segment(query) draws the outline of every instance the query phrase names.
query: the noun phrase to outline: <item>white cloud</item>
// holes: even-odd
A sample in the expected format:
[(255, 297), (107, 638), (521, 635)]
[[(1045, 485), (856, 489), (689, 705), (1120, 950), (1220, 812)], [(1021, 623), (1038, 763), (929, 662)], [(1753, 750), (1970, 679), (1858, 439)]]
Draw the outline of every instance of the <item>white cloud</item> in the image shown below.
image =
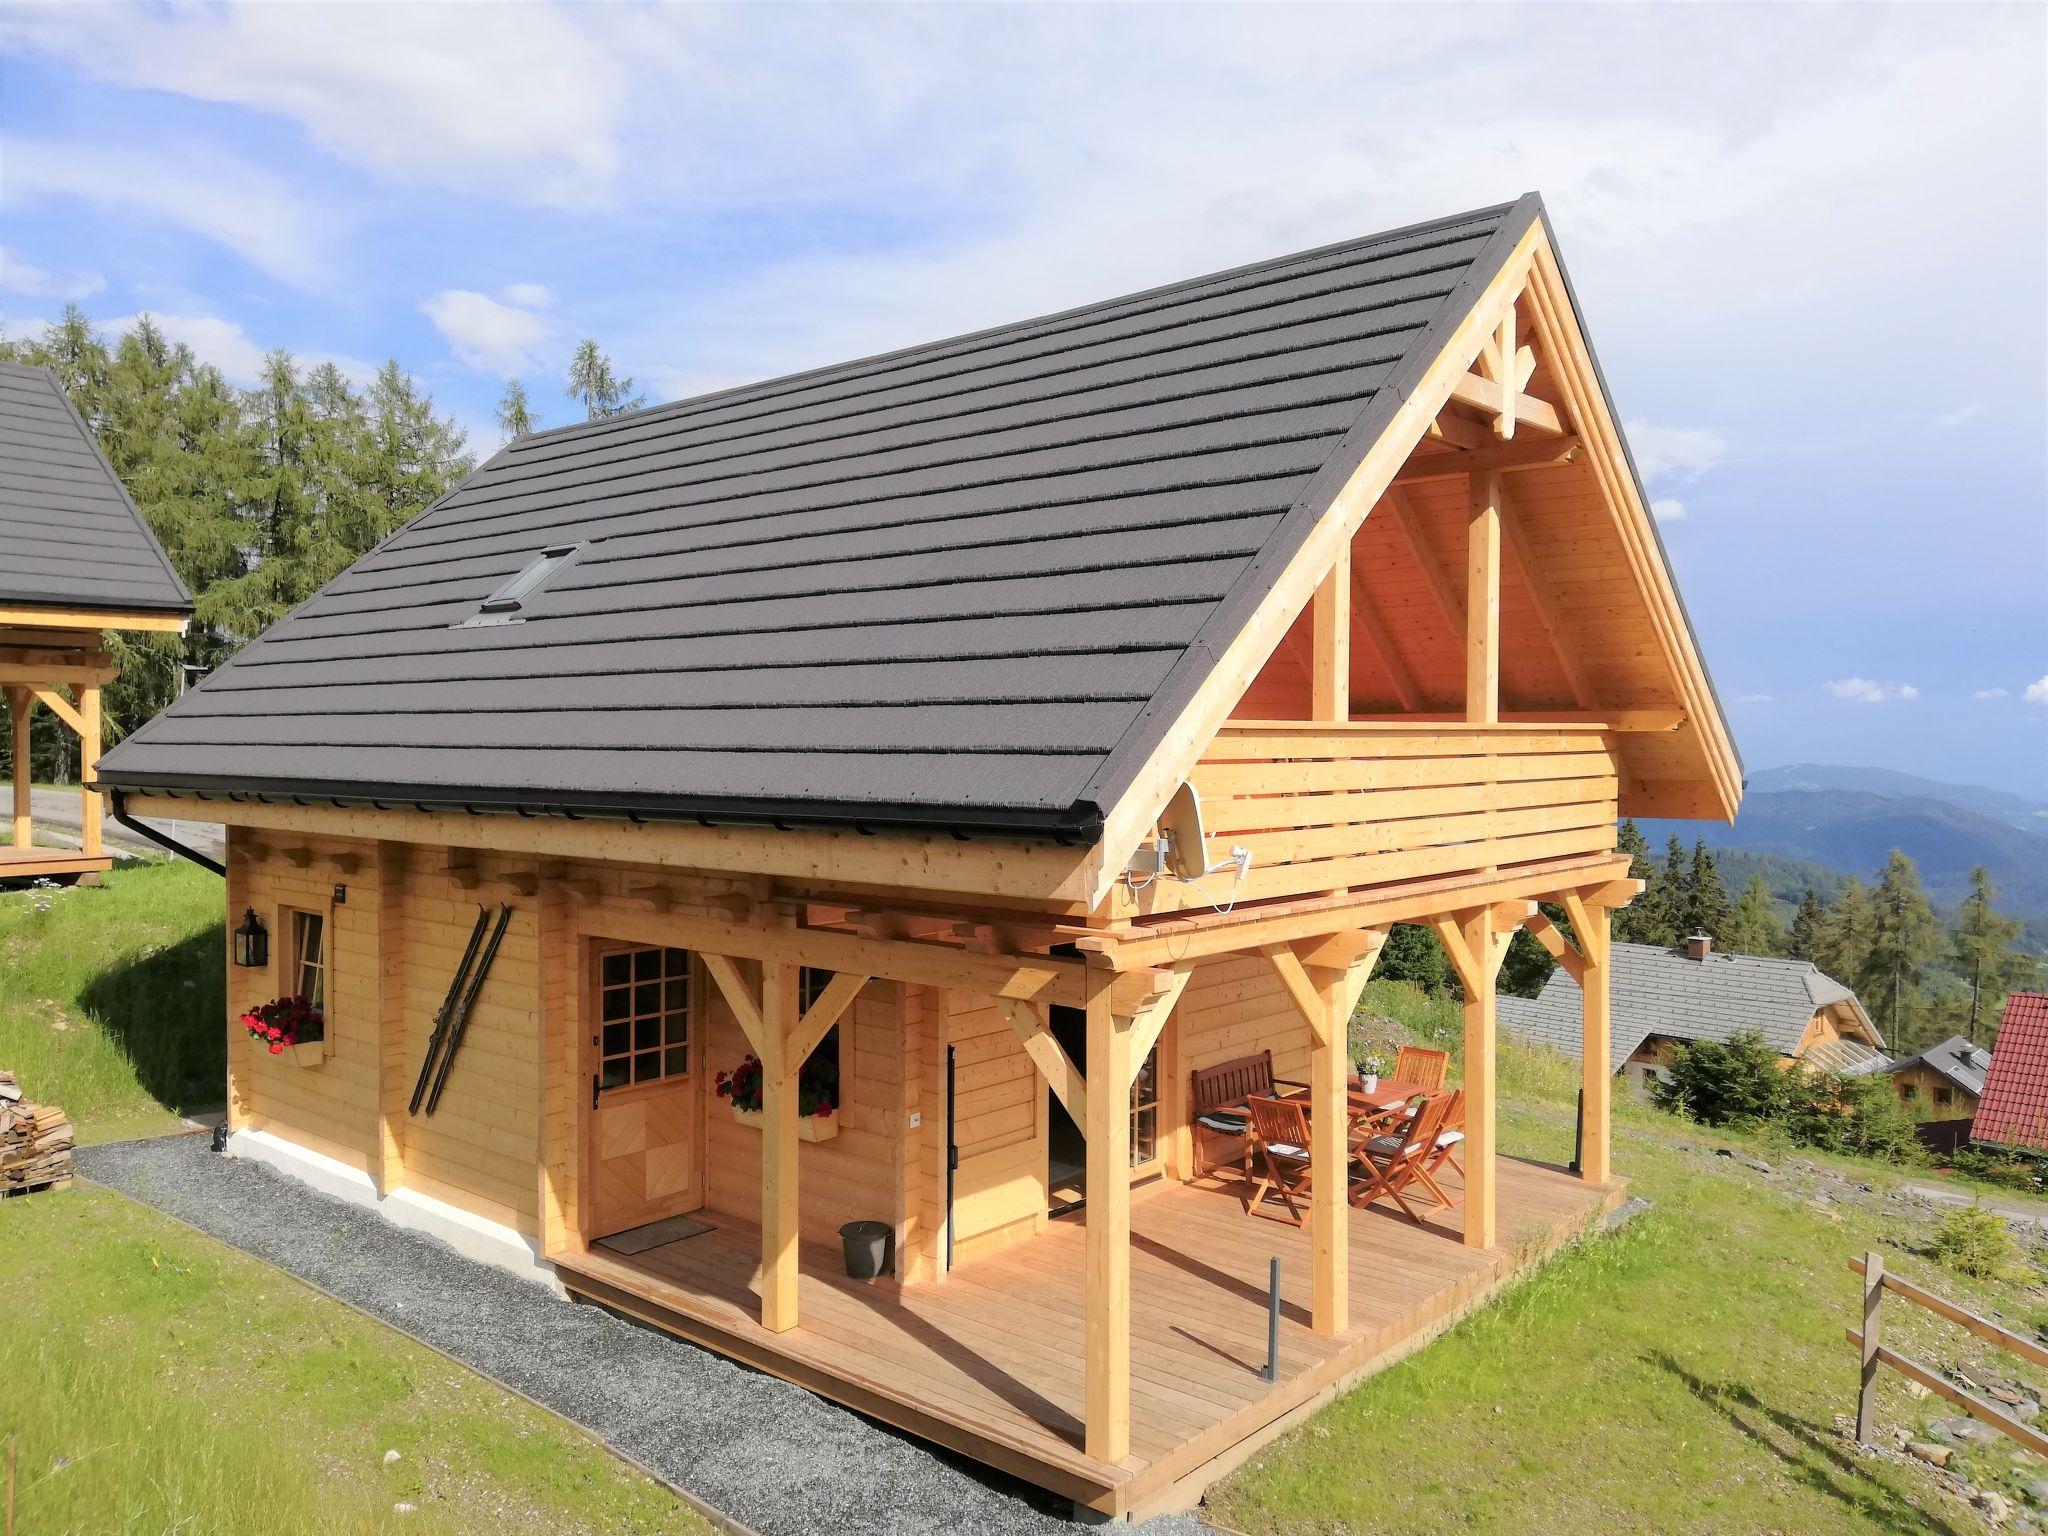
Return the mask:
[(626, 106), (624, 65), (588, 41), (571, 8), (539, 5), (305, 5), (233, 4), (194, 9), (129, 4), (11, 8), (8, 39), (14, 48), (53, 56), (104, 82), (254, 109), (299, 124), (329, 152), (403, 180), (565, 205), (606, 199), (618, 164), (617, 130)]
[[(187, 346), (199, 361), (216, 367), (227, 382), (241, 388), (253, 388), (262, 380), (268, 349), (249, 336), (241, 323), (215, 316), (150, 312), (149, 318), (170, 342)], [(376, 364), (338, 352), (291, 352), (301, 375), (322, 363), (333, 363), (353, 387), (365, 390), (375, 377)], [(95, 325), (111, 339), (130, 331), (142, 316), (133, 314), (95, 321)]]
[(1843, 678), (1824, 683), (1825, 690), (1837, 699), (1868, 704), (1877, 704), (1889, 701), (1909, 701), (1919, 698), (1919, 691), (1914, 685), (1903, 683), (1885, 683), (1860, 677)]
[(1674, 498), (1662, 498), (1651, 501), (1650, 510), (1659, 521), (1668, 523), (1685, 520), (1687, 516), (1687, 509), (1682, 502)]
[(547, 286), (536, 283), (514, 283), (501, 290), (505, 302), (526, 308), (535, 309), (548, 307), (552, 302), (552, 293)]
[(36, 264), (14, 249), (0, 245), (0, 290), (31, 297), (49, 297), (74, 300), (91, 296), (105, 288), (105, 278), (97, 272), (82, 270), (59, 272)]
[(2022, 696), (2026, 702), (2048, 706), (2048, 674), (2044, 674), (2042, 678), (2027, 685), (2023, 692)]
[(1988, 701), (2001, 700), (2010, 696), (2008, 690), (2002, 687), (1991, 687), (1973, 691), (1971, 699), (1978, 701)]
[(1932, 430), (1938, 432), (1948, 432), (1964, 425), (1979, 416), (1985, 407), (1980, 403), (1971, 403), (1947, 411), (1935, 417), (1930, 424)]
[[(180, 148), (111, 149), (53, 141), (12, 138), (7, 142), (4, 193), (7, 204), (38, 198), (74, 198), (124, 213), (146, 212), (223, 245), (271, 276), (296, 285), (309, 285), (323, 273), (326, 263), (314, 233), (316, 219), (297, 197), (251, 166), (207, 159), (188, 146)], [(26, 13), (10, 10), (10, 24)]]
[(1708, 429), (1663, 426), (1639, 419), (1628, 423), (1625, 431), (1635, 462), (1646, 483), (1653, 484), (1671, 477), (1691, 482), (1724, 460), (1728, 445), (1720, 435)]
[(1746, 693), (1736, 695), (1732, 701), (1737, 704), (1762, 704), (1774, 702), (1773, 696), (1767, 693)]
[[(477, 291), (450, 289), (434, 294), (419, 307), (445, 336), (459, 359), (474, 369), (507, 377), (516, 376), (532, 368), (536, 349), (548, 334), (548, 321), (531, 309), (501, 302)], [(509, 294), (532, 285), (517, 285)]]

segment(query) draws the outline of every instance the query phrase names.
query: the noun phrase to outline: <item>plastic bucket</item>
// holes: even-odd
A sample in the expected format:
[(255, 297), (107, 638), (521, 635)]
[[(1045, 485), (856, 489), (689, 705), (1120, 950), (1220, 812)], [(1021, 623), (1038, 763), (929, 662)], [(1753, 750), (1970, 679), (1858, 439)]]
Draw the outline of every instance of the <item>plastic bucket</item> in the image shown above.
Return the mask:
[(846, 1273), (851, 1278), (866, 1280), (878, 1278), (886, 1269), (892, 1230), (885, 1222), (863, 1220), (851, 1222), (841, 1227)]

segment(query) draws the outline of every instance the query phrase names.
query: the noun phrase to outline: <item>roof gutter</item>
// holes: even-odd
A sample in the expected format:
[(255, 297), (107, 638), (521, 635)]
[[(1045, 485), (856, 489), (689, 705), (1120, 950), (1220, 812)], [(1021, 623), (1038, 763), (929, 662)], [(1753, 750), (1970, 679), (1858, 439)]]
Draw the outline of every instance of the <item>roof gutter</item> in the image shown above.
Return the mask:
[[(1096, 807), (1082, 803), (1037, 817), (1012, 811), (985, 811), (908, 806), (768, 805), (740, 801), (679, 804), (621, 799), (580, 804), (535, 800), (498, 792), (393, 786), (371, 790), (359, 785), (307, 785), (273, 789), (241, 787), (196, 776), (180, 776), (127, 784), (129, 791), (194, 797), (201, 805), (208, 801), (519, 817), (527, 819), (604, 820), (641, 824), (692, 824), (708, 828), (747, 826), (789, 831), (810, 828), (836, 828), (864, 835), (887, 833), (952, 836), (957, 839), (997, 837), (1086, 846), (1100, 840), (1103, 817)], [(211, 867), (206, 857), (176, 846), (151, 829), (137, 828), (143, 835)], [(109, 788), (118, 803), (123, 790)]]
[(112, 819), (126, 829), (164, 848), (173, 854), (201, 866), (218, 876), (225, 877), (226, 871), (224, 864), (209, 857), (129, 815), (126, 810), (124, 789), (113, 787), (108, 789)]

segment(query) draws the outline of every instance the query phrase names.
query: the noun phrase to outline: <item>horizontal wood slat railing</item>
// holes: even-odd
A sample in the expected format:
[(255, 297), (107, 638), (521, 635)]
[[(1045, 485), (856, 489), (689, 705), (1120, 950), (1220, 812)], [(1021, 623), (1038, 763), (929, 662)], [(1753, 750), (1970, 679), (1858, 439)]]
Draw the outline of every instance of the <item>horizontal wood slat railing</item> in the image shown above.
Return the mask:
[[(1600, 726), (1529, 723), (1486, 725), (1375, 722), (1327, 725), (1233, 721), (1220, 731), (1189, 778), (1201, 798), (1212, 858), (1240, 845), (1252, 852), (1251, 872), (1234, 893), (1239, 901), (1280, 897), (1493, 868), (1614, 848), (1617, 782), (1613, 753)], [(1206, 882), (1222, 900), (1231, 895), (1225, 875)], [(1201, 900), (1183, 886), (1182, 905)]]
[(1848, 1269), (1864, 1278), (1864, 1329), (1845, 1329), (1846, 1340), (1859, 1350), (1863, 1362), (1857, 1418), (1857, 1439), (1864, 1445), (1873, 1443), (1876, 1369), (1886, 1366), (1946, 1400), (2036, 1454), (2048, 1457), (2048, 1435), (1971, 1394), (1917, 1361), (1898, 1354), (1881, 1343), (1881, 1302), (1887, 1290), (2036, 1365), (2048, 1365), (2048, 1348), (2005, 1329), (1941, 1297), (1884, 1270), (1882, 1257), (1871, 1251), (1863, 1259), (1849, 1258)]

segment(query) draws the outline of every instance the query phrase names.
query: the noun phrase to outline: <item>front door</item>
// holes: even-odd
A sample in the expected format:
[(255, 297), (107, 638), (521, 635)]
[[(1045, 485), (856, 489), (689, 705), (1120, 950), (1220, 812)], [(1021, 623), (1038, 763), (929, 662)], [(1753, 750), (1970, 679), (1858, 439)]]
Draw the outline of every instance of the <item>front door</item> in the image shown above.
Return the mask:
[(592, 1207), (585, 1234), (594, 1239), (701, 1206), (698, 1046), (692, 1030), (692, 1003), (699, 991), (689, 951), (606, 943), (592, 945), (587, 992), (593, 1106), (589, 1164)]
[[(1083, 1207), (1086, 1197), (1086, 1145), (1084, 1129), (1075, 1124), (1058, 1097), (1047, 1087), (1047, 1189), (1050, 1213), (1057, 1216)], [(1130, 1093), (1130, 1158), (1132, 1183), (1138, 1183), (1164, 1172), (1164, 1148), (1160, 1132), (1161, 1050), (1156, 1042), (1135, 1074)], [(1055, 1037), (1086, 1078), (1088, 1068), (1084, 1011), (1055, 1005), (1049, 1009), (1049, 1023)]]

